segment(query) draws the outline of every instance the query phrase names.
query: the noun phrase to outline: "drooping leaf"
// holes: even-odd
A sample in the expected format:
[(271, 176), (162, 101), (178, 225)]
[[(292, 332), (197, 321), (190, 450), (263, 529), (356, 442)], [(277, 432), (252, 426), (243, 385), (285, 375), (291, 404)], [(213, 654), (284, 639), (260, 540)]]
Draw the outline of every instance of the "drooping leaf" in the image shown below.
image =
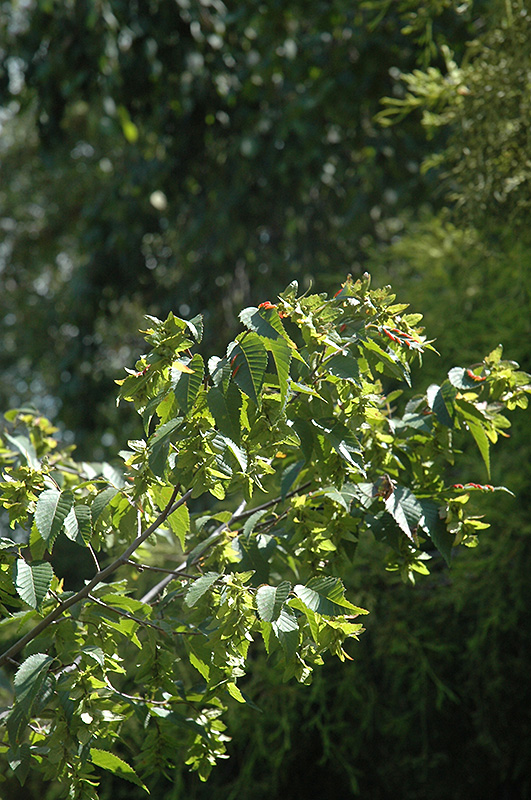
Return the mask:
[(192, 334), (195, 340), (198, 344), (202, 341), (204, 326), (204, 320), (202, 314), (198, 314), (189, 320), (185, 320), (186, 325)]
[(38, 608), (43, 600), (46, 596), (51, 584), (53, 577), (53, 570), (51, 564), (47, 561), (33, 561), (29, 563), (22, 559), (18, 559), (15, 563), (14, 583), (18, 594), (21, 599), (33, 608)]
[(359, 368), (357, 360), (351, 356), (348, 356), (337, 354), (324, 362), (324, 368), (328, 370), (329, 373), (335, 377), (351, 381), (356, 383), (359, 379)]
[(208, 404), (217, 426), (221, 433), (227, 436), (236, 444), (240, 443), (241, 430), (240, 421), (240, 413), (242, 402), (240, 390), (232, 381), (228, 386), (225, 394), (216, 386), (210, 388), (208, 395)]
[(202, 358), (199, 354), (195, 354), (188, 365), (190, 372), (182, 372), (174, 385), (174, 394), (178, 404), (182, 411), (186, 414), (191, 410), (203, 382), (204, 376), (204, 363)]
[(403, 487), (396, 487), (385, 500), (385, 506), (388, 513), (392, 516), (396, 523), (402, 531), (411, 541), (415, 541), (405, 510), (403, 501), (407, 494), (408, 490)]
[(149, 794), (149, 790), (137, 775), (133, 768), (126, 762), (114, 754), (106, 750), (95, 748), (90, 748), (90, 760), (94, 765), (106, 770), (117, 776), (127, 780), (142, 788), (145, 792)]
[(150, 439), (148, 444), (149, 458), (149, 466), (154, 475), (158, 477), (162, 477), (166, 468), (170, 442), (172, 436), (182, 423), (182, 417), (177, 417), (159, 426)]
[(367, 614), (367, 611), (352, 604), (344, 597), (344, 588), (340, 579), (332, 576), (314, 577), (305, 585), (297, 584), (293, 590), (297, 597), (311, 610), (325, 616), (334, 616), (346, 614)]
[(4, 431), (2, 435), (24, 459), (30, 468), (37, 470), (41, 467), (34, 447), (29, 437), (21, 435), (13, 436)]
[(62, 528), (65, 520), (73, 504), (73, 495), (71, 491), (67, 490), (62, 492), (57, 489), (47, 489), (40, 494), (35, 511), (35, 522), (42, 539), (48, 543), (48, 548), (51, 548)]
[(481, 384), (473, 380), (469, 377), (465, 368), (459, 367), (454, 367), (448, 371), (448, 379), (453, 386), (461, 390), (479, 389)]
[(266, 344), (267, 349), (272, 353), (276, 368), (278, 377), (281, 396), (281, 401), (283, 404), (287, 395), (289, 383), (289, 374), (291, 361), (293, 354), (293, 350), (283, 338), (275, 340), (269, 340)]
[(454, 424), (453, 420), (448, 411), (441, 388), (441, 387), (435, 384), (431, 384), (427, 390), (426, 395), (429, 407), (435, 414), (440, 423), (448, 427), (452, 428)]
[(90, 507), (91, 511), (91, 517), (92, 525), (94, 526), (105, 508), (108, 504), (119, 491), (113, 487), (108, 487), (97, 494)]
[(231, 363), (233, 379), (243, 392), (249, 396), (255, 404), (259, 406), (259, 396), (263, 381), (268, 359), (266, 349), (259, 336), (251, 331), (232, 344), (226, 353)]
[(284, 605), (281, 610), (279, 616), (271, 623), (272, 629), (281, 645), (287, 662), (295, 657), (299, 643), (299, 627), (294, 612), (288, 607)]
[(263, 621), (270, 622), (277, 620), (281, 612), (282, 608), (288, 597), (291, 590), (291, 584), (287, 581), (283, 581), (276, 587), (267, 585), (263, 585), (258, 588), (256, 594), (256, 606), (260, 617)]
[(220, 574), (216, 572), (207, 572), (191, 584), (185, 596), (185, 603), (190, 607), (194, 606), (197, 602), (210, 588), (219, 578)]
[(467, 422), (470, 432), (474, 439), (485, 464), (487, 475), (490, 479), (490, 443), (488, 438), (482, 425), (468, 418)]
[(248, 307), (240, 312), (239, 317), (240, 321), (250, 330), (255, 332), (260, 336), (273, 340), (277, 340), (280, 338), (288, 338), (277, 311), (274, 308), (264, 312), (263, 310), (255, 307)]
[[(185, 503), (180, 506), (171, 514), (167, 517), (166, 522), (179, 541), (181, 548), (184, 548), (186, 536), (190, 528), (190, 516), (188, 507)], [(163, 511), (167, 506), (174, 491), (170, 486), (164, 487), (156, 485), (152, 487), (152, 493), (155, 501), (160, 511)], [(180, 499), (177, 496), (175, 500)]]

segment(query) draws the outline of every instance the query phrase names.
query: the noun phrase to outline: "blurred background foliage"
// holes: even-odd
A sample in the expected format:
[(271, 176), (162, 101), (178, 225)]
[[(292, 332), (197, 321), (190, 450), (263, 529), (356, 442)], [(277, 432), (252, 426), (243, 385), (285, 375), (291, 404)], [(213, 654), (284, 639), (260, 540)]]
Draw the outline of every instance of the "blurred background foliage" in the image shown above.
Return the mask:
[[(142, 314), (206, 314), (207, 352), (220, 352), (233, 333), (239, 308), (271, 298), (293, 278), (326, 291), (368, 268), (377, 284), (392, 283), (400, 299), (421, 312), (442, 356), (427, 359), (422, 380), (437, 381), (454, 365), (469, 366), (502, 341), (507, 356), (531, 371), (530, 131), (531, 15), (524, 0), (433, 0), (301, 1), (225, 4), (218, 0), (23, 0), (0, 3), (3, 26), (0, 30), (0, 330), (1, 408), (32, 404), (55, 419), (67, 441), (75, 439), (80, 457), (92, 460), (109, 455), (139, 433), (129, 411), (114, 408), (114, 378), (133, 365), (142, 347)], [(515, 414), (510, 441), (499, 444), (491, 482), (509, 485), (517, 499), (495, 499), (480, 546), (413, 587), (378, 569), (374, 542), (366, 541), (344, 576), (356, 601), (372, 610), (352, 664), (327, 664), (309, 688), (281, 684), (258, 654), (247, 692), (263, 711), (240, 706), (231, 711), (232, 755), (203, 787), (184, 771), (169, 782), (161, 777), (157, 797), (300, 798), (320, 794), (382, 798), (523, 798), (531, 796), (530, 587), (529, 495), (531, 452), (529, 415)], [(484, 481), (483, 467), (471, 450), (456, 481)], [(133, 787), (108, 781), (101, 798), (133, 797)], [(8, 778), (6, 798), (21, 792)]]

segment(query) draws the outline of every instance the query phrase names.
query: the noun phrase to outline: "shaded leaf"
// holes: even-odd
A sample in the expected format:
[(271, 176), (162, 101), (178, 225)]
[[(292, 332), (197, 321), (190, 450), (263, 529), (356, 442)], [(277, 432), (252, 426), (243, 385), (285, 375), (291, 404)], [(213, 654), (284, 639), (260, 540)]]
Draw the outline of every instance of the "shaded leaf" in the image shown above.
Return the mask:
[(191, 410), (203, 382), (205, 369), (203, 359), (199, 354), (195, 354), (189, 364), (190, 372), (182, 372), (174, 384), (174, 391), (175, 397), (179, 406), (185, 414)]
[(216, 386), (210, 388), (207, 398), (210, 411), (214, 417), (217, 427), (221, 433), (227, 436), (236, 444), (240, 443), (241, 428), (240, 419), (240, 413), (242, 402), (240, 390), (232, 381), (228, 386), (225, 394)]
[(221, 574), (214, 572), (207, 572), (191, 584), (185, 596), (185, 603), (190, 607), (194, 606), (197, 601), (202, 597), (219, 578)]

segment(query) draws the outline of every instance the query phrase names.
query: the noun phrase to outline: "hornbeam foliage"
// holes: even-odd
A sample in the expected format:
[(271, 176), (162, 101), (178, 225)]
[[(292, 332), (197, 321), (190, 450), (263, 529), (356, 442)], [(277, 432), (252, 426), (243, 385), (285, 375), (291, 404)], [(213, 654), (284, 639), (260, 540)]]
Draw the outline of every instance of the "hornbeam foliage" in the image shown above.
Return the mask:
[[(205, 780), (218, 758), (226, 757), (227, 736), (222, 716), (228, 702), (253, 702), (245, 693), (245, 677), (251, 653), (263, 647), (273, 667), (305, 684), (328, 652), (345, 661), (363, 629), (358, 617), (368, 612), (347, 596), (341, 575), (362, 536), (383, 542), (384, 565), (408, 580), (428, 572), (429, 561), (450, 563), (457, 545), (473, 545), (488, 523), (470, 509), (483, 494), (507, 489), (469, 481), (459, 472), (457, 446), (471, 436), (490, 475), (490, 447), (509, 425), (504, 412), (527, 404), (530, 377), (502, 357), (501, 345), (473, 367), (456, 367), (423, 394), (414, 393), (411, 366), (433, 347), (419, 325), (422, 317), (396, 301), (389, 288), (372, 290), (367, 275), (355, 282), (349, 277), (334, 297), (299, 293), (295, 282), (277, 299), (241, 311), (242, 330), (221, 355), (205, 362), (200, 352), (203, 319), (147, 318), (146, 339), (149, 349), (119, 383), (119, 400), (131, 401), (141, 418), (143, 432), (121, 452), (122, 466), (80, 463), (52, 437), (56, 429), (33, 411), (8, 411), (1, 455), (3, 462), (2, 502), (14, 530), (0, 539), (1, 664), (8, 705), (3, 711), (2, 753), (23, 784), (30, 770), (63, 783), (69, 798), (97, 798), (99, 770), (107, 770), (148, 790), (152, 776), (168, 774), (183, 760)], [(54, 550), (64, 537), (92, 556), (94, 574), (78, 591), (67, 591), (54, 572)]]

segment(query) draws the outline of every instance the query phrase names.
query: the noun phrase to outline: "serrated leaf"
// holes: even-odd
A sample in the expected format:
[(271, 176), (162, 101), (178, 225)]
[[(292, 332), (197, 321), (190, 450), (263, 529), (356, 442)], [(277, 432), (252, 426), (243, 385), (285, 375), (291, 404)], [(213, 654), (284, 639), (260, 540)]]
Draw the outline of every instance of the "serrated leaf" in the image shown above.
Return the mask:
[(467, 422), (470, 432), (474, 439), (485, 464), (488, 478), (490, 476), (490, 442), (482, 426), (477, 422), (467, 419)]
[(240, 321), (250, 330), (265, 338), (276, 340), (280, 338), (288, 338), (277, 311), (274, 308), (267, 311), (253, 307), (248, 307), (240, 312), (239, 317)]
[(288, 606), (283, 606), (278, 618), (271, 623), (272, 629), (276, 636), (284, 652), (286, 660), (289, 661), (295, 657), (299, 643), (299, 630), (297, 620), (292, 610)]
[(453, 386), (461, 390), (480, 389), (480, 383), (478, 386), (478, 382), (474, 381), (469, 377), (465, 368), (459, 367), (454, 367), (448, 371), (448, 379)]
[(334, 616), (348, 614), (368, 614), (366, 610), (353, 605), (344, 597), (344, 588), (340, 579), (332, 576), (314, 577), (305, 585), (296, 585), (293, 590), (296, 596), (311, 610), (325, 616)]
[(376, 364), (380, 366), (380, 370), (376, 365), (376, 371), (380, 371), (400, 380), (404, 380), (411, 387), (410, 371), (408, 366), (400, 361), (398, 357), (395, 353), (391, 353), (384, 350), (375, 342), (371, 339), (361, 341), (367, 351), (377, 358)]
[(40, 690), (49, 665), (54, 660), (51, 656), (41, 653), (36, 653), (29, 656), (20, 666), (15, 674), (14, 681), (15, 694), (18, 703), (29, 707)]
[(266, 345), (267, 349), (272, 353), (276, 368), (278, 377), (281, 396), (281, 401), (283, 404), (287, 395), (289, 383), (289, 376), (291, 360), (294, 352), (285, 339), (281, 338), (275, 340), (267, 340)]
[(430, 408), (435, 414), (439, 422), (450, 428), (454, 426), (453, 420), (448, 411), (441, 388), (441, 387), (435, 384), (433, 384), (428, 387), (426, 394), (427, 401)]
[(91, 509), (88, 505), (82, 504), (74, 506), (74, 510), (78, 526), (79, 535), (80, 535), (83, 543), (87, 544), (90, 542), (92, 534), (91, 517)]
[(16, 672), (14, 680), (15, 696), (15, 702), (7, 721), (7, 728), (10, 741), (17, 748), (24, 730), (28, 724), (34, 707), (41, 697), (48, 677), (48, 668), (53, 660), (51, 656), (41, 653), (36, 653), (29, 656), (21, 665)]
[(407, 518), (403, 505), (401, 501), (403, 497), (404, 489), (403, 487), (396, 487), (394, 491), (385, 499), (385, 506), (388, 513), (392, 516), (396, 523), (405, 535), (413, 542), (415, 541), (414, 537)]
[(17, 592), (22, 600), (35, 609), (39, 607), (46, 595), (51, 585), (53, 577), (53, 570), (51, 564), (47, 561), (36, 561), (28, 563), (22, 559), (17, 559), (14, 566), (14, 584)]
[(278, 619), (283, 606), (287, 599), (291, 590), (291, 584), (287, 581), (283, 581), (277, 586), (263, 585), (258, 588), (256, 594), (256, 605), (258, 613), (262, 621), (269, 622), (273, 622)]
[(232, 382), (228, 385), (226, 393), (223, 393), (220, 388), (215, 386), (210, 388), (207, 396), (209, 408), (215, 420), (217, 427), (221, 433), (227, 436), (236, 444), (240, 443), (241, 430), (240, 413), (242, 402), (241, 393), (239, 388)]
[(210, 588), (219, 578), (221, 574), (214, 572), (207, 572), (191, 584), (185, 596), (185, 603), (190, 607), (194, 606), (197, 602)]
[(47, 489), (41, 493), (37, 502), (35, 513), (35, 522), (42, 539), (48, 543), (48, 550), (52, 547), (55, 540), (62, 528), (65, 520), (73, 504), (73, 495), (71, 491), (66, 491), (62, 492), (57, 489)]
[[(172, 514), (168, 516), (166, 522), (172, 531), (178, 539), (182, 549), (184, 550), (186, 536), (190, 528), (190, 519), (189, 510), (185, 502), (175, 510)], [(152, 493), (159, 510), (162, 511), (167, 505), (173, 492), (172, 487), (167, 487), (153, 486)], [(178, 500), (179, 496), (174, 499)]]
[(359, 380), (359, 368), (357, 360), (351, 356), (346, 356), (339, 354), (337, 354), (324, 362), (324, 368), (327, 369), (330, 374), (341, 379), (356, 382)]
[(28, 466), (35, 470), (40, 469), (40, 463), (37, 457), (35, 449), (31, 441), (28, 437), (22, 435), (12, 436), (7, 432), (3, 432), (3, 436), (25, 460)]
[(150, 438), (148, 445), (149, 459), (149, 466), (154, 475), (158, 477), (162, 477), (164, 473), (167, 463), (170, 441), (172, 436), (182, 423), (182, 417), (177, 417), (159, 426)]
[(199, 354), (195, 354), (189, 364), (189, 371), (181, 373), (174, 386), (174, 394), (179, 406), (185, 414), (189, 412), (193, 406), (200, 389), (203, 382), (205, 369), (203, 359)]
[(244, 524), (243, 531), (243, 536), (248, 538), (253, 532), (255, 527), (260, 520), (269, 513), (269, 509), (262, 509), (255, 512), (248, 518)]
[(149, 794), (149, 790), (137, 775), (133, 768), (119, 757), (108, 751), (97, 748), (90, 748), (90, 760), (94, 765), (106, 770), (117, 776), (127, 780), (142, 788), (145, 792)]
[(263, 381), (268, 359), (267, 351), (259, 336), (255, 333), (251, 332), (241, 338), (230, 346), (227, 355), (231, 363), (233, 379), (240, 389), (251, 398), (255, 404), (259, 406), (259, 396)]
[(108, 487), (96, 495), (90, 507), (92, 524), (94, 526), (107, 505), (118, 492), (116, 488), (112, 487)]
[(226, 685), (228, 693), (236, 700), (240, 703), (245, 703), (246, 701), (236, 683), (232, 682), (228, 682)]
[(186, 325), (192, 334), (195, 340), (198, 344), (202, 341), (204, 325), (203, 314), (198, 314), (189, 320), (185, 320)]

